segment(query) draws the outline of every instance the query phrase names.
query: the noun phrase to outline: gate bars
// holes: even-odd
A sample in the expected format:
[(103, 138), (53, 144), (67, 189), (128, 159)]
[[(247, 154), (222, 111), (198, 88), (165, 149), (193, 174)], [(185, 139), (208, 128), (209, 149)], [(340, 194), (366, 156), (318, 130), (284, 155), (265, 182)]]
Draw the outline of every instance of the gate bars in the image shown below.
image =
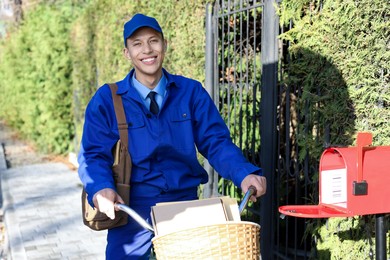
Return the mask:
[[(267, 193), (261, 200), (261, 205), (255, 204), (249, 214), (252, 220), (260, 222), (261, 228), (261, 246), (263, 259), (273, 259), (275, 240), (275, 221), (279, 218), (276, 214), (274, 178), (276, 172), (277, 154), (277, 114), (278, 98), (277, 94), (278, 68), (278, 45), (279, 23), (276, 14), (273, 0), (253, 1), (243, 0), (225, 1), (221, 0), (206, 6), (206, 76), (205, 87), (213, 98), (230, 130), (233, 141), (241, 148), (245, 156), (253, 163), (262, 167), (264, 175), (268, 182)], [(222, 187), (222, 193), (232, 192), (234, 188), (231, 183), (219, 180), (216, 174), (206, 161), (205, 167), (210, 177), (209, 183), (204, 188), (204, 197), (218, 194), (218, 182)]]

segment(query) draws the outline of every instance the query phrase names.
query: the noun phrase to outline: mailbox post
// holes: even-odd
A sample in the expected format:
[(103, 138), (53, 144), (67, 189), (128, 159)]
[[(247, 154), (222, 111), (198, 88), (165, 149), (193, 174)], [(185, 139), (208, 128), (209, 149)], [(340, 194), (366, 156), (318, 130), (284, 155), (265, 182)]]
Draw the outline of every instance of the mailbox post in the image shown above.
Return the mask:
[(384, 215), (390, 212), (390, 190), (389, 186), (390, 180), (390, 146), (371, 146), (372, 142), (372, 133), (358, 133), (356, 147), (331, 147), (325, 150), (321, 156), (319, 170), (319, 205), (288, 205), (279, 207), (279, 212), (288, 216), (312, 218), (348, 217), (360, 215), (376, 215), (376, 259), (381, 260), (385, 260), (386, 256), (386, 235), (384, 225)]

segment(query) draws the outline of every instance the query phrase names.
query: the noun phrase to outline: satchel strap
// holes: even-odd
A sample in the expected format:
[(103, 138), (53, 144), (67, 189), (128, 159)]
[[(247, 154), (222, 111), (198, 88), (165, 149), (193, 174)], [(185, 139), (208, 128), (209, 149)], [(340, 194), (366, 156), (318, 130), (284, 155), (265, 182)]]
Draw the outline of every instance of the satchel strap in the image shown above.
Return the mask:
[(119, 134), (121, 143), (121, 149), (124, 149), (123, 152), (127, 152), (129, 156), (130, 160), (130, 174), (126, 174), (126, 172), (120, 172), (121, 176), (119, 176), (118, 181), (118, 182), (122, 182), (126, 184), (130, 184), (131, 166), (131, 158), (130, 153), (128, 150), (128, 125), (127, 123), (121, 96), (116, 94), (118, 87), (116, 83), (112, 83), (114, 84), (108, 84), (111, 90), (112, 97), (117, 121)]
[(116, 94), (117, 88), (118, 88), (116, 83), (112, 83), (114, 84), (109, 84), (111, 90), (114, 107), (117, 121), (120, 138), (123, 146), (124, 144), (127, 148), (128, 142), (128, 125), (127, 123), (121, 96)]

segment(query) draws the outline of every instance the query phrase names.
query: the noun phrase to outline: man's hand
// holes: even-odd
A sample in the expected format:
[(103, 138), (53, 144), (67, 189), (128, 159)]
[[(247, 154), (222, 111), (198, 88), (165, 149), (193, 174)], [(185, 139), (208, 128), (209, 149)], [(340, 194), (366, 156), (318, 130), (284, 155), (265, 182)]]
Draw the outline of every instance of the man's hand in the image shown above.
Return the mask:
[(115, 218), (115, 214), (114, 203), (119, 203), (124, 204), (123, 200), (114, 190), (109, 188), (106, 188), (99, 191), (94, 195), (93, 200), (94, 206), (101, 212), (106, 214), (109, 218), (113, 219)]
[(250, 174), (244, 178), (241, 184), (241, 188), (244, 193), (246, 193), (251, 185), (255, 187), (257, 191), (256, 194), (250, 198), (253, 202), (256, 202), (257, 199), (256, 198), (261, 196), (265, 194), (267, 186), (266, 179), (264, 176), (254, 175), (256, 174)]

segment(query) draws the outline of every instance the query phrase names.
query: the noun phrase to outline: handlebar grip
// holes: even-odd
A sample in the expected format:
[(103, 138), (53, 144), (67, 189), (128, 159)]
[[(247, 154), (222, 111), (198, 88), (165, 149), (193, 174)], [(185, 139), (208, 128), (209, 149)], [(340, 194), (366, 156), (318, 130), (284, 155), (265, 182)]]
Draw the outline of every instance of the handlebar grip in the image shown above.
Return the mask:
[(253, 195), (257, 193), (257, 191), (255, 187), (254, 186), (250, 186), (248, 189), (248, 191), (246, 192), (244, 197), (242, 201), (239, 206), (239, 213), (241, 214), (244, 209), (247, 205), (250, 197)]

